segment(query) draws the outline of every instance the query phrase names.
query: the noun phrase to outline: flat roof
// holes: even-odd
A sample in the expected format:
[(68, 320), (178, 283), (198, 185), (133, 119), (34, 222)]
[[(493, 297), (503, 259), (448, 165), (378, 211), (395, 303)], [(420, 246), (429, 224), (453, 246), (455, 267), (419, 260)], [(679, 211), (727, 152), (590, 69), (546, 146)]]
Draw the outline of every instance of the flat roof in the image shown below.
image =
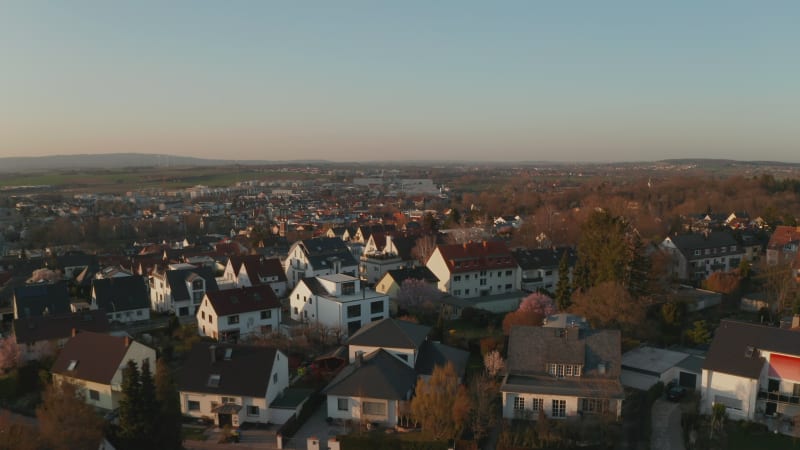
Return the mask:
[(622, 366), (623, 370), (626, 368), (638, 369), (661, 374), (674, 367), (686, 359), (689, 355), (685, 353), (664, 349), (647, 346), (642, 346), (629, 351), (622, 355)]
[(334, 274), (330, 275), (321, 275), (317, 278), (337, 283), (344, 282), (355, 281), (359, 279), (349, 275), (343, 274)]

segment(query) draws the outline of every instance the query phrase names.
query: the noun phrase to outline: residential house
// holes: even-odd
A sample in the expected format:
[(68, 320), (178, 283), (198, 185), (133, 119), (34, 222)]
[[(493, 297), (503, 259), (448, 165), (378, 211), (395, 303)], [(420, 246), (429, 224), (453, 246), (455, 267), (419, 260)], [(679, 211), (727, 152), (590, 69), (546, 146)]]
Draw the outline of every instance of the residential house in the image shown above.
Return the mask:
[(768, 265), (776, 265), (782, 263), (793, 264), (797, 256), (800, 245), (800, 227), (786, 226), (777, 226), (771, 236), (766, 249), (766, 260)]
[(699, 355), (677, 350), (670, 350), (647, 346), (641, 346), (622, 354), (621, 382), (623, 386), (646, 391), (659, 382), (666, 384), (674, 383), (692, 390), (699, 390), (704, 361), (704, 357)]
[(577, 260), (577, 254), (574, 249), (567, 247), (560, 248), (530, 249), (518, 249), (513, 251), (514, 258), (520, 267), (521, 273), (521, 289), (530, 292), (535, 292), (541, 290), (545, 290), (551, 292), (555, 292), (559, 277), (559, 268), (562, 258), (566, 255), (570, 272), (569, 275), (570, 282), (572, 277), (572, 270)]
[(287, 279), (282, 264), (278, 258), (265, 258), (259, 255), (252, 255), (248, 256), (233, 256), (229, 258), (222, 277), (226, 282), (233, 282), (236, 287), (245, 287), (256, 286), (266, 284), (270, 286), (275, 295), (279, 298), (288, 294), (287, 287)]
[(18, 287), (14, 289), (13, 300), (14, 319), (18, 319), (22, 317), (33, 317), (47, 315), (58, 315), (70, 313), (70, 300), (66, 282), (60, 281), (52, 284), (46, 283), (36, 283)]
[(91, 302), (90, 310), (102, 309), (106, 311), (109, 321), (121, 322), (126, 323), (150, 319), (150, 301), (147, 290), (147, 285), (144, 277), (138, 275), (132, 276), (112, 278), (96, 279), (92, 281)]
[(150, 275), (150, 295), (151, 309), (158, 312), (171, 312), (180, 317), (191, 317), (195, 315), (197, 305), (199, 305), (206, 293), (218, 290), (214, 273), (206, 268), (182, 268), (178, 269), (170, 269), (163, 272), (155, 271)]
[(507, 419), (520, 418), (536, 419), (541, 410), (549, 418), (559, 419), (590, 414), (606, 414), (619, 418), (624, 394), (620, 380), (621, 360), (621, 336), (619, 330), (594, 330), (577, 328), (561, 328), (520, 326), (511, 328), (508, 347), (507, 373), (501, 385), (502, 401), (502, 416)]
[(438, 285), (439, 290), (455, 297), (465, 299), (506, 293), (520, 290), (521, 271), (512, 253), (503, 242), (494, 242), (485, 241), (460, 244), (438, 245), (425, 264), (439, 280)]
[(22, 361), (30, 361), (55, 356), (56, 352), (63, 347), (76, 331), (90, 331), (98, 333), (107, 333), (110, 328), (108, 319), (104, 310), (97, 310), (57, 315), (22, 317), (13, 321), (13, 332), (20, 350)]
[(343, 241), (337, 238), (321, 237), (297, 241), (291, 246), (288, 256), (283, 262), (289, 288), (294, 288), (301, 279), (323, 275), (342, 274), (356, 276), (358, 272), (358, 262)]
[(738, 420), (757, 420), (767, 416), (778, 416), (793, 417), (800, 413), (800, 334), (793, 330), (729, 320), (723, 320), (717, 329), (702, 369), (701, 392), (701, 412), (709, 414), (714, 404), (724, 404), (728, 417)]
[(410, 267), (415, 265), (415, 261), (410, 254), (413, 247), (414, 240), (409, 238), (396, 238), (387, 233), (380, 233), (376, 232), (371, 234), (360, 258), (359, 274), (361, 279), (367, 283), (374, 284), (385, 275), (388, 271), (405, 267)]
[(129, 361), (134, 361), (140, 369), (144, 362), (148, 361), (151, 371), (155, 372), (156, 356), (155, 350), (135, 341), (129, 337), (120, 337), (87, 331), (81, 331), (70, 338), (59, 353), (52, 367), (53, 382), (57, 384), (64, 382), (78, 386), (85, 391), (85, 399), (88, 404), (104, 410), (115, 410), (119, 405), (119, 401), (124, 395), (121, 388), (123, 372)]
[(391, 300), (395, 299), (404, 281), (410, 279), (421, 280), (433, 287), (437, 289), (438, 279), (426, 266), (420, 266), (411, 268), (402, 268), (388, 271), (376, 284), (376, 292), (388, 295)]
[(96, 272), (98, 268), (98, 261), (96, 256), (87, 254), (80, 252), (67, 252), (69, 253), (55, 257), (57, 268), (61, 270), (65, 279), (69, 280), (73, 279), (84, 270), (88, 268), (93, 268)]
[(341, 274), (333, 274), (301, 279), (290, 295), (291, 318), (296, 321), (319, 324), (334, 330), (340, 331), (347, 335), (351, 335), (362, 326), (374, 321), (389, 317), (388, 296), (378, 293), (371, 289), (362, 287), (359, 279), (349, 275)]
[(214, 344), (206, 342), (201, 342), (194, 345), (182, 367), (177, 384), (179, 392), (182, 414), (192, 417), (210, 419), (220, 427), (227, 425), (237, 427), (246, 422), (255, 423), (285, 423), (286, 417), (273, 413), (270, 406), (284, 391), (289, 384), (288, 357), (277, 349), (269, 347), (226, 344)]
[(278, 330), (281, 322), (281, 306), (276, 296), (268, 284), (225, 290), (207, 292), (196, 314), (197, 318), (198, 332), (201, 336), (207, 336), (216, 340), (236, 342), (240, 339), (255, 335), (267, 335)]
[(729, 230), (669, 236), (660, 244), (661, 249), (667, 252), (672, 258), (670, 269), (671, 274), (679, 279), (686, 280), (705, 280), (711, 273), (719, 271), (726, 272), (738, 268), (744, 256), (744, 252), (741, 246)]
[(396, 426), (399, 418), (407, 408), (417, 379), (430, 377), (435, 367), (452, 363), (457, 375), (463, 378), (470, 353), (429, 340), (430, 327), (399, 320), (387, 318), (364, 326), (347, 340), (349, 364), (331, 382), (323, 391), (327, 396), (327, 413), (329, 417), (352, 420), (364, 420), (383, 423), (388, 426)]

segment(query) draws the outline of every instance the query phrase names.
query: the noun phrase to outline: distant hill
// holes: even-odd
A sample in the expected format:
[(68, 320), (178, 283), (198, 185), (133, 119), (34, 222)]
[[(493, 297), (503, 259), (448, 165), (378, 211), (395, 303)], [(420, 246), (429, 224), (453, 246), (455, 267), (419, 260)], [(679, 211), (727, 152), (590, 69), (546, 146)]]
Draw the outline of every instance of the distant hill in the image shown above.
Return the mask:
[(725, 159), (695, 158), (685, 158), (681, 159), (669, 159), (657, 161), (659, 163), (675, 165), (695, 165), (701, 167), (737, 166), (748, 166), (752, 167), (763, 166), (780, 166), (795, 167), (800, 166), (798, 163), (793, 163), (774, 161), (745, 161)]
[(212, 159), (170, 155), (130, 153), (58, 155), (35, 157), (0, 157), (0, 173), (29, 172), (55, 170), (102, 169), (119, 169), (135, 167), (197, 167), (243, 165), (262, 165), (279, 163), (284, 164), (310, 164), (327, 163), (320, 160), (275, 161), (257, 160), (234, 160)]

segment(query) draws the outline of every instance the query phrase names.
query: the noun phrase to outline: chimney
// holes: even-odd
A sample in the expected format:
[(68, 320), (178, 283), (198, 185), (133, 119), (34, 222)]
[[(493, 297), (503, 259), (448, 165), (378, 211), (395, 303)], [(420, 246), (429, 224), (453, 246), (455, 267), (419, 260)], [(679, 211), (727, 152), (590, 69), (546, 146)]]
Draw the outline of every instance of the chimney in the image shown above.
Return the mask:
[[(72, 328), (71, 331), (71, 336), (74, 337), (78, 334), (78, 332), (77, 328)], [(795, 317), (797, 317), (796, 315)]]
[(357, 351), (355, 357), (356, 355), (356, 360), (355, 362), (357, 367), (361, 366), (363, 362), (363, 358), (364, 352), (362, 351)]
[(124, 344), (126, 348), (130, 346), (131, 342), (131, 338), (129, 336), (125, 336), (124, 339)]
[(488, 241), (485, 240), (481, 243), (483, 243), (483, 246), (485, 249), (488, 248)]
[(800, 328), (800, 314), (797, 314), (793, 315), (791, 328), (793, 329)]
[(212, 364), (214, 364), (216, 361), (216, 345), (210, 345), (209, 347), (210, 355), (210, 359)]

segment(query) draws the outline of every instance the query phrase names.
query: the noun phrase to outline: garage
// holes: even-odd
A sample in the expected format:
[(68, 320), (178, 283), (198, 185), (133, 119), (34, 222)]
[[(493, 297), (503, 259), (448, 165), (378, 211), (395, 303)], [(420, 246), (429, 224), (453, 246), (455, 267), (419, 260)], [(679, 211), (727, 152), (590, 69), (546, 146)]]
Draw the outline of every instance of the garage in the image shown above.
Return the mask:
[(697, 385), (697, 374), (683, 371), (679, 371), (679, 385), (691, 389), (695, 389)]

